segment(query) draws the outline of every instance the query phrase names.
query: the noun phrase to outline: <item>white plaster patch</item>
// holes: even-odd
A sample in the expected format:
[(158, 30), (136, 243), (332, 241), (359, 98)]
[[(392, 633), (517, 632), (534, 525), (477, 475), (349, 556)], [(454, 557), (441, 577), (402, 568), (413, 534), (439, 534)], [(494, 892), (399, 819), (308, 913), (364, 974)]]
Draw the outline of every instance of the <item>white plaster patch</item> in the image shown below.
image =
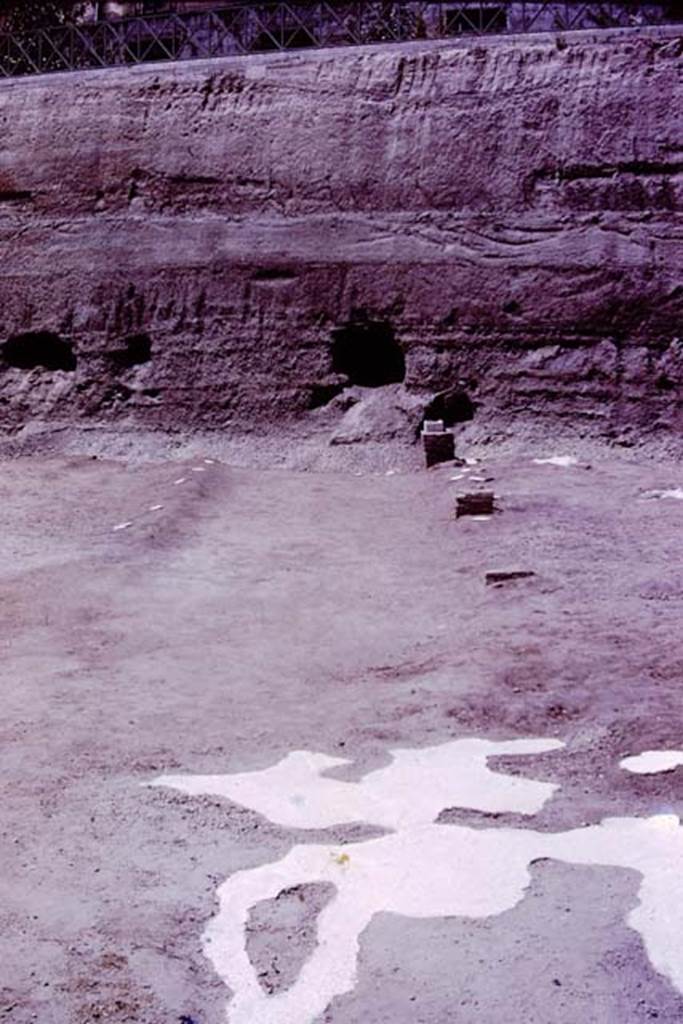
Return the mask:
[(683, 500), (683, 488), (674, 488), (667, 490), (657, 490), (646, 492), (642, 496), (646, 498)]
[[(512, 909), (522, 900), (530, 880), (530, 865), (537, 859), (552, 858), (569, 863), (633, 868), (641, 873), (640, 902), (627, 920), (641, 935), (652, 964), (683, 992), (683, 945), (679, 940), (683, 910), (683, 830), (677, 817), (664, 815), (645, 819), (609, 819), (598, 825), (556, 834), (516, 828), (487, 829), (434, 823), (440, 811), (453, 806), (534, 814), (558, 788), (552, 784), (495, 772), (486, 763), (491, 756), (543, 753), (563, 746), (558, 740), (520, 740), (500, 743), (466, 738), (423, 750), (393, 750), (391, 764), (368, 774), (358, 783), (326, 777), (322, 773), (349, 763), (344, 759), (302, 751), (291, 753), (275, 766), (259, 771), (229, 775), (160, 777), (150, 785), (172, 787), (186, 793), (226, 797), (290, 828), (319, 829), (335, 824), (364, 821), (395, 830), (379, 838), (335, 847), (327, 844), (297, 845), (282, 860), (234, 874), (219, 887), (219, 911), (204, 933), (205, 952), (233, 994), (228, 1006), (228, 1024), (312, 1024), (337, 996), (355, 988), (360, 935), (376, 913), (386, 911), (413, 917), (461, 916), (480, 919)], [(291, 988), (272, 997), (263, 992), (246, 950), (246, 928), (252, 906), (291, 887), (308, 882), (332, 882), (337, 893), (318, 918), (318, 945)]]
[(552, 465), (567, 468), (578, 464), (578, 458), (571, 456), (554, 456), (546, 458), (534, 458), (533, 460), (534, 464), (541, 465)]
[(129, 528), (133, 525), (133, 521), (126, 521), (116, 525), (112, 528), (114, 532), (122, 531)]
[(621, 768), (636, 774), (653, 774), (671, 771), (678, 767), (683, 765), (683, 750), (647, 750), (638, 755), (628, 756), (619, 762)]
[(518, 740), (500, 743), (473, 738), (457, 740), (436, 747), (393, 750), (391, 764), (368, 774), (359, 782), (348, 782), (324, 776), (323, 772), (349, 764), (348, 759), (303, 751), (293, 751), (277, 764), (265, 770), (229, 775), (189, 776), (162, 776), (151, 785), (171, 787), (192, 795), (203, 794), (224, 797), (257, 811), (276, 824), (299, 829), (316, 829), (361, 822), (397, 829), (432, 823), (444, 808), (456, 806), (494, 813), (510, 811), (529, 815), (538, 812), (558, 787), (552, 784), (501, 774), (488, 767), (488, 757), (506, 754), (526, 756), (562, 748), (561, 741), (548, 739)]

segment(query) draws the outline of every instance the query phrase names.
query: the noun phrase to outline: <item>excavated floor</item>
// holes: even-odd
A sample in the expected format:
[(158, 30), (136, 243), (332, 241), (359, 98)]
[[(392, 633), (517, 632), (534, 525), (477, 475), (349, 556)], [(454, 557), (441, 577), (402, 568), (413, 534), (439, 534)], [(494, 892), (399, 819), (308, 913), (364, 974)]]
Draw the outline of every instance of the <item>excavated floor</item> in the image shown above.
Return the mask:
[[(423, 471), (384, 461), (381, 471), (316, 472), (231, 467), (197, 446), (192, 459), (130, 462), (55, 455), (3, 461), (0, 477), (0, 642), (3, 670), (0, 946), (0, 1013), (14, 1024), (87, 1024), (102, 1022), (213, 1024), (232, 1018), (230, 989), (201, 944), (218, 910), (219, 889), (237, 871), (264, 868), (304, 845), (329, 846), (332, 867), (353, 882), (354, 847), (383, 835), (371, 819), (296, 829), (222, 795), (195, 795), (148, 785), (163, 776), (227, 775), (271, 768), (295, 750), (351, 760), (342, 777), (353, 782), (389, 764), (389, 750), (435, 747), (462, 738), (556, 740), (543, 752), (493, 761), (496, 771), (544, 784), (548, 797), (535, 814), (494, 813), (458, 797), (443, 800), (438, 827), (560, 833), (612, 819), (681, 813), (681, 771), (636, 775), (618, 764), (630, 754), (681, 747), (683, 573), (680, 568), (681, 472), (677, 463), (607, 450), (569, 453), (546, 445), (513, 454), (493, 453), (474, 466)], [(625, 866), (568, 863), (553, 857), (532, 862), (527, 887), (507, 910), (461, 916), (429, 893), (427, 917), (378, 912), (361, 932), (355, 984), (315, 1017), (316, 1024), (521, 1022), (533, 1024), (680, 1022), (683, 997), (629, 918), (638, 904), (639, 871)], [(255, 899), (246, 926), (246, 947), (263, 993), (275, 995), (292, 985), (315, 950), (316, 918), (330, 906), (331, 886), (304, 877), (275, 898)], [(485, 521), (453, 517), (456, 495), (475, 488), (495, 489), (500, 511)], [(533, 576), (487, 586), (487, 571), (533, 571)], [(535, 462), (571, 453), (578, 461)]]

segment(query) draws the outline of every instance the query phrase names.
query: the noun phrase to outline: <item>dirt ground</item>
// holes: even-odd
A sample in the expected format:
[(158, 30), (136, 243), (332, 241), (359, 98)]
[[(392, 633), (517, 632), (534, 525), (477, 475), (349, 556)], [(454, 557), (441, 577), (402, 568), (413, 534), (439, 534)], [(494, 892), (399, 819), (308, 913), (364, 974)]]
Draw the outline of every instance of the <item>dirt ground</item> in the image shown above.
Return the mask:
[[(557, 450), (536, 448), (525, 453), (490, 455), (469, 472), (499, 495), (500, 512), (487, 521), (453, 518), (454, 498), (465, 486), (457, 469), (323, 472), (231, 467), (199, 450), (194, 459), (144, 463), (60, 455), (6, 460), (0, 466), (0, 648), (2, 652), (2, 794), (0, 905), (0, 1021), (47, 1024), (219, 1024), (231, 995), (202, 954), (201, 935), (216, 909), (216, 888), (230, 873), (281, 858), (295, 842), (349, 842), (372, 831), (361, 825), (296, 834), (232, 803), (144, 785), (164, 773), (222, 773), (269, 767), (293, 749), (313, 750), (353, 759), (356, 777), (387, 762), (388, 749), (433, 744), (461, 736), (562, 738), (565, 749), (504, 762), (507, 771), (561, 784), (532, 824), (535, 829), (562, 830), (611, 816), (683, 811), (683, 769), (660, 776), (632, 776), (618, 767), (619, 758), (646, 748), (681, 746), (683, 568), (680, 559), (681, 501), (646, 497), (647, 492), (682, 486), (680, 466), (670, 462), (594, 450), (569, 469), (532, 462)], [(543, 861), (533, 867), (531, 889), (515, 910), (483, 920), (376, 917), (362, 936), (358, 986), (330, 1006), (320, 1024), (543, 1024), (680, 1022), (683, 998), (649, 963), (640, 937), (624, 920), (636, 902), (637, 873)], [(330, 894), (314, 890), (258, 906), (251, 919), (249, 949), (265, 981), (294, 976), (311, 947), (316, 911)], [(534, 577), (489, 587), (484, 574), (493, 569), (533, 570)], [(482, 816), (455, 808), (446, 818), (478, 824)]]

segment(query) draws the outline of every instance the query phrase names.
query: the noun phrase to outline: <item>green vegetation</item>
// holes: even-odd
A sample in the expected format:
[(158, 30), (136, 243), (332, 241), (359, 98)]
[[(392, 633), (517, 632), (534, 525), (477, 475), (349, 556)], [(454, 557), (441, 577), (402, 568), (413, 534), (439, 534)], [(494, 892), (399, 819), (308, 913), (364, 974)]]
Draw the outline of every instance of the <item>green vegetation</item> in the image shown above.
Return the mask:
[(62, 24), (78, 17), (87, 5), (83, 0), (0, 0), (0, 30), (21, 30), (45, 27), (58, 24)]

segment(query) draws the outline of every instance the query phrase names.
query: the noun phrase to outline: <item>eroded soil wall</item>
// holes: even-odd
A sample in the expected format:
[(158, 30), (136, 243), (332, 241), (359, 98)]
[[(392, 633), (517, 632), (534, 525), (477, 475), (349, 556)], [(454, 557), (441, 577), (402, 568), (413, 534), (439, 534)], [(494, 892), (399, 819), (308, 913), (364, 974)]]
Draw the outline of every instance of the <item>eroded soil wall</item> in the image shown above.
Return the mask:
[(683, 190), (683, 132), (680, 84), (683, 42), (672, 30), (401, 46), (305, 53), (46, 77), (0, 84), (0, 212), (1, 300), (0, 423), (10, 428), (33, 418), (128, 420), (165, 428), (251, 424), (304, 415), (345, 382), (333, 374), (332, 341), (341, 327), (394, 338), (404, 351), (407, 386), (432, 392), (460, 383), (476, 401), (477, 416), (533, 413), (609, 432), (626, 425), (667, 431), (682, 424), (683, 341), (680, 201)]

